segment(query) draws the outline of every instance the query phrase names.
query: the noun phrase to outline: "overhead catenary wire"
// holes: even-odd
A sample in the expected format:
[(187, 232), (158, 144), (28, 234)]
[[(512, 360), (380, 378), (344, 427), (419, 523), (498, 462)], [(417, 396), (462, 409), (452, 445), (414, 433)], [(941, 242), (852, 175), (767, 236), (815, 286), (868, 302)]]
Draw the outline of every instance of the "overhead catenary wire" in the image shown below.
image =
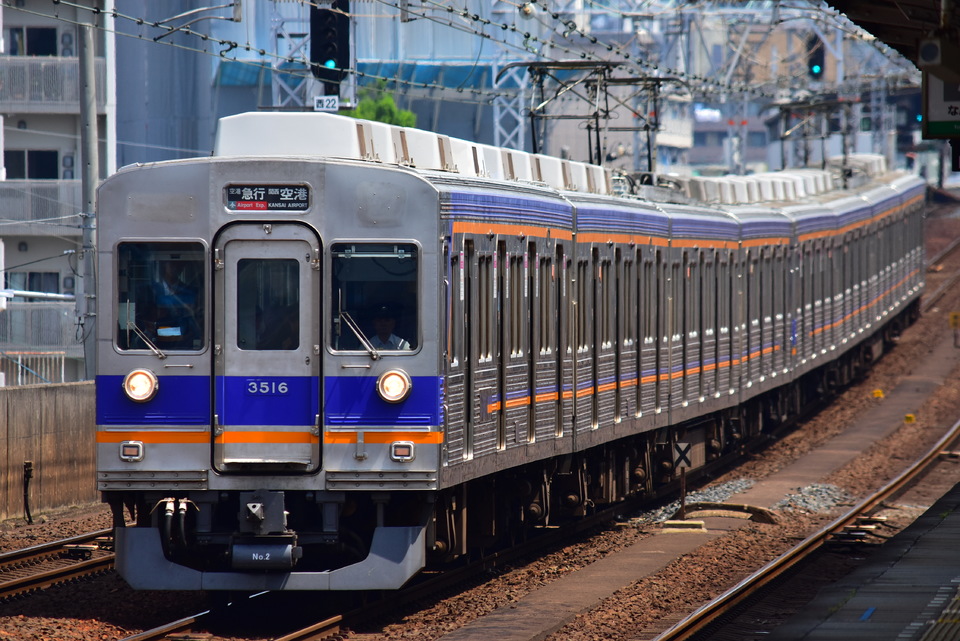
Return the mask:
[[(466, 20), (524, 36), (526, 40), (584, 59), (602, 59), (595, 54), (564, 45), (552, 39), (544, 40), (510, 23), (494, 21), (464, 9), (426, 0), (424, 4)], [(699, 93), (713, 93), (719, 91), (730, 93), (744, 92), (763, 97), (773, 97), (770, 93), (762, 91), (751, 85), (725, 85), (712, 80), (666, 67), (661, 70), (684, 79)], [(452, 88), (441, 84), (413, 81), (352, 70), (358, 77), (392, 82), (399, 86), (465, 93), (492, 98), (512, 96), (511, 92), (491, 91), (475, 88)], [(265, 58), (288, 63), (299, 63), (309, 67), (311, 63), (307, 59), (272, 54), (249, 43), (241, 44), (236, 42), (218, 38), (190, 28), (180, 28), (178, 32), (226, 47), (231, 51), (237, 49), (258, 54)], [(501, 45), (529, 54), (529, 48), (520, 47), (480, 30), (432, 15), (425, 8), (418, 11), (407, 7), (407, 11), (421, 18), (491, 40)], [(632, 64), (630, 52), (610, 44), (600, 43), (598, 39), (573, 25), (566, 23), (565, 29), (594, 44), (598, 44), (622, 56), (626, 67), (631, 68), (637, 65), (641, 69), (657, 71), (662, 69), (657, 65), (633, 58)], [(163, 30), (172, 30), (177, 28), (149, 21), (141, 17), (129, 16), (116, 10), (108, 12), (61, 0), (61, 4), (100, 14), (109, 13), (112, 17)], [(273, 67), (257, 61), (224, 55), (224, 51), (217, 53), (177, 43), (168, 43), (173, 46), (273, 71)], [(376, 0), (380, 4), (399, 10), (399, 4), (388, 0)], [(116, 34), (144, 40), (144, 35), (131, 34), (113, 30)], [(293, 76), (308, 77), (307, 73), (300, 74), (292, 70), (283, 70)], [(556, 57), (546, 56), (541, 50), (540, 55), (548, 60), (560, 60)], [(299, 0), (302, 5), (316, 6), (316, 3)], [(559, 18), (559, 14), (552, 13), (551, 17)], [(58, 16), (52, 16), (71, 22), (75, 22)]]
[[(622, 65), (628, 71), (668, 73), (684, 80), (695, 94), (703, 96), (718, 94), (727, 96), (741, 94), (770, 99), (777, 97), (775, 91), (765, 90), (756, 85), (722, 83), (715, 80), (641, 60), (622, 47), (601, 42), (570, 21), (562, 22), (560, 13), (549, 12), (550, 19), (561, 22), (565, 30), (559, 34), (565, 38), (573, 34), (622, 57)], [(247, 42), (243, 44), (223, 39), (189, 28), (179, 28), (121, 13), (114, 8), (110, 12), (62, 0), (57, 0), (59, 4), (100, 15), (110, 15), (116, 20), (125, 20), (138, 25), (177, 31), (185, 35), (199, 38), (202, 42), (216, 44), (227, 49), (215, 52), (174, 42), (161, 41), (156, 43), (174, 47), (269, 71), (277, 71), (272, 65), (259, 61), (225, 55), (227, 51), (242, 50), (276, 62), (303, 64), (308, 70), (312, 63), (308, 59), (274, 54)], [(475, 13), (433, 0), (422, 0), (422, 4), (466, 21), (524, 36), (525, 40), (583, 59), (602, 59), (596, 54), (564, 45), (552, 39), (546, 40), (538, 37), (513, 23), (495, 21)], [(493, 99), (513, 97), (516, 92), (480, 89), (475, 87), (451, 87), (437, 83), (422, 82), (347, 69), (359, 78), (392, 83), (396, 86), (436, 91), (443, 95), (457, 94), (457, 101), (476, 104), (489, 104)], [(416, 10), (408, 6), (404, 9), (417, 17), (495, 42), (502, 46), (529, 54), (531, 48), (519, 46), (475, 28), (429, 14), (427, 8)], [(57, 14), (51, 15), (14, 6), (7, 0), (2, 5), (9, 8), (76, 24), (80, 23)], [(129, 38), (145, 40), (144, 35), (108, 29), (98, 25), (99, 29)], [(309, 71), (283, 69), (283, 73), (302, 78), (310, 77)], [(373, 0), (382, 5), (400, 11), (400, 3), (387, 0)], [(802, 9), (808, 11), (821, 11), (821, 6), (805, 5)], [(541, 51), (537, 55), (546, 60), (559, 61)], [(307, 0), (296, 0), (306, 6), (321, 6)], [(830, 17), (840, 20), (843, 15), (832, 11)], [(546, 2), (534, 0), (533, 4), (542, 8)], [(617, 11), (620, 16), (633, 17), (626, 13)], [(698, 7), (713, 3), (697, 3)], [(465, 98), (464, 93), (474, 98)], [(615, 12), (607, 6), (603, 8)]]
[[(263, 71), (280, 72), (296, 77), (307, 78), (311, 77), (309, 71), (301, 72), (291, 69), (278, 69), (261, 61), (242, 58), (225, 55), (225, 51), (213, 52), (206, 49), (188, 46), (178, 42), (164, 41), (155, 42), (141, 34), (133, 34), (97, 25), (94, 27), (102, 31), (123, 37), (171, 47), (217, 58), (227, 61), (250, 66)], [(237, 49), (256, 54), (279, 63), (301, 64), (308, 68), (314, 65), (305, 58), (298, 58), (271, 53), (247, 43), (242, 45), (234, 41), (222, 39), (191, 29), (181, 29), (178, 33), (199, 38), (202, 42), (207, 42), (225, 47), (232, 51)], [(412, 81), (352, 70), (346, 70), (355, 73), (358, 77), (391, 82), (400, 85), (423, 89), (452, 90), (449, 87), (434, 83)], [(141, 25), (153, 27), (155, 23), (139, 18), (122, 14), (117, 11), (108, 12), (60, 0), (61, 4), (96, 13), (99, 15), (108, 14), (115, 19), (122, 19)], [(34, 11), (11, 5), (9, 0), (4, 0), (2, 6), (41, 17), (54, 19), (75, 25), (86, 24), (65, 17)], [(483, 90), (469, 87), (456, 92), (487, 96), (491, 99), (513, 95), (509, 92)], [(486, 105), (489, 101), (475, 101)]]
[(4, 271), (8, 271), (18, 269), (35, 264), (66, 257), (69, 261), (70, 256), (76, 254), (76, 250), (64, 250), (62, 253), (37, 259), (11, 266), (4, 267)]
[[(140, 148), (196, 154), (206, 154), (210, 150), (197, 149), (155, 144), (135, 142), (124, 140), (119, 140), (115, 143), (120, 146), (138, 147)], [(66, 133), (49, 130), (39, 129), (31, 127), (28, 131), (32, 134), (40, 134), (46, 137), (59, 137), (74, 141), (79, 141), (79, 134)], [(12, 125), (4, 125), (4, 131), (16, 131), (23, 132), (24, 130)], [(99, 143), (107, 143), (107, 138), (100, 136)]]

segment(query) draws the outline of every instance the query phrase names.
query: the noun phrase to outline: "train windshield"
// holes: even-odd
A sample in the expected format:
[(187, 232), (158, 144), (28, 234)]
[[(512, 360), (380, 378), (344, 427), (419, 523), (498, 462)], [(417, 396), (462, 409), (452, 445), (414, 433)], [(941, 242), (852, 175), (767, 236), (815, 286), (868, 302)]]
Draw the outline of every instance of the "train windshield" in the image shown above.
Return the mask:
[(204, 248), (201, 243), (149, 242), (121, 243), (118, 249), (118, 305), (117, 344), (120, 350), (150, 350), (160, 355), (167, 350), (201, 350), (204, 345)]
[(404, 351), (416, 349), (418, 345), (419, 329), (417, 284), (418, 280), (418, 248), (412, 244), (380, 243), (341, 243), (332, 245), (332, 263), (331, 286), (332, 302), (331, 345), (336, 350), (359, 351)]

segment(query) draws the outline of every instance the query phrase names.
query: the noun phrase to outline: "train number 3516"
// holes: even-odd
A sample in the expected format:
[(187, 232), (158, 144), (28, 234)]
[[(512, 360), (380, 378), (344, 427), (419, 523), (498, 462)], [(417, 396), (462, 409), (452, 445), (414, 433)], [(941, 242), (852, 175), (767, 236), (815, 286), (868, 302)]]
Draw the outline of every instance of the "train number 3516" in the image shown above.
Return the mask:
[(253, 395), (281, 395), (288, 393), (288, 383), (284, 381), (267, 381), (247, 380), (246, 393)]

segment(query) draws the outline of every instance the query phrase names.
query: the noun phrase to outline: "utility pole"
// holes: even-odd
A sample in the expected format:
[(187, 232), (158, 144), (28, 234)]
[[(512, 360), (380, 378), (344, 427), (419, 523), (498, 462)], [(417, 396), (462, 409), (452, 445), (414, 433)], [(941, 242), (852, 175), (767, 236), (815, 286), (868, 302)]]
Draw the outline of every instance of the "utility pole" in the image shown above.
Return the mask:
[(81, 182), (82, 210), (80, 214), (82, 225), (82, 245), (78, 262), (78, 274), (82, 290), (76, 301), (77, 322), (84, 349), (84, 378), (90, 381), (95, 375), (95, 318), (94, 305), (96, 284), (94, 266), (96, 189), (99, 177), (98, 134), (98, 118), (96, 96), (95, 51), (92, 25), (82, 23), (79, 27), (78, 50), (79, 63), (81, 139)]

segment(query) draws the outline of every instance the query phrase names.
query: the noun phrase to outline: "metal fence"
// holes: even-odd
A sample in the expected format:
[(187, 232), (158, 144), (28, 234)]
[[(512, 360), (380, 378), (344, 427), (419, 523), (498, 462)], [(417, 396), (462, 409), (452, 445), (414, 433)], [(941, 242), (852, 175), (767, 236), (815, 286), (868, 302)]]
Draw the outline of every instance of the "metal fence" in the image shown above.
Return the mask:
[(12, 385), (16, 386), (45, 383), (60, 383), (67, 382), (66, 352), (19, 352), (5, 351), (0, 353), (0, 386)]
[[(20, 56), (0, 56), (0, 111), (20, 113), (79, 113), (80, 103), (79, 74), (79, 63), (77, 58), (36, 57)], [(96, 99), (98, 112), (103, 113), (106, 105), (105, 64), (103, 58), (95, 59)]]

